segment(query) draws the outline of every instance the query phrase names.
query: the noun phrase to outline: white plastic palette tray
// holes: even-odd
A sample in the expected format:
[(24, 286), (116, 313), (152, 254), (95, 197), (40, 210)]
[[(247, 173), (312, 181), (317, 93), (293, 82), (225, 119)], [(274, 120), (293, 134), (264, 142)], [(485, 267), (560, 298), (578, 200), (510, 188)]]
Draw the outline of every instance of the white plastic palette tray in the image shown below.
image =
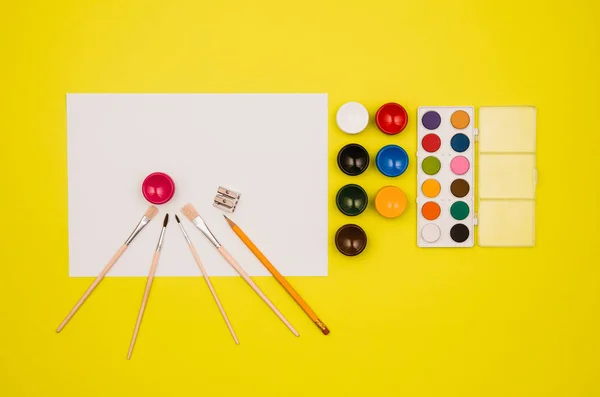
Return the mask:
[[(165, 213), (171, 214), (156, 275), (181, 276), (200, 276), (199, 271), (172, 214), (178, 213), (210, 275), (229, 276), (237, 275), (210, 243), (180, 212), (182, 205), (192, 203), (220, 241), (250, 275), (269, 275), (269, 273), (232, 231), (223, 218), (223, 212), (212, 206), (218, 187), (223, 186), (241, 193), (241, 199), (234, 214), (228, 214), (246, 233), (283, 275), (306, 276), (324, 276), (328, 274), (327, 197), (328, 165), (328, 99), (326, 94), (71, 94), (67, 96), (69, 276), (96, 276), (129, 235), (149, 205), (142, 196), (141, 185), (146, 176), (156, 171), (165, 172), (173, 178), (176, 186), (175, 195), (168, 203), (158, 206), (160, 212), (140, 234), (112, 269), (108, 276), (147, 276)], [(299, 191), (311, 194), (294, 194)]]
[[(418, 247), (473, 247), (476, 243), (481, 246), (516, 246), (529, 247), (535, 245), (535, 205), (538, 174), (536, 166), (536, 108), (527, 106), (505, 107), (479, 107), (479, 128), (476, 128), (475, 111), (473, 107), (445, 107), (422, 107), (418, 108), (417, 243)], [(469, 169), (465, 174), (453, 172), (452, 161), (463, 155), (469, 161)], [(465, 134), (469, 141), (468, 147), (463, 152), (452, 147), (452, 138), (458, 134)], [(463, 178), (469, 186), (468, 193), (463, 196), (452, 193), (452, 182)], [(468, 115), (469, 125), (456, 127), (451, 120), (458, 112)], [(432, 194), (423, 184), (432, 179), (439, 183), (439, 193)], [(468, 215), (463, 218), (465, 211), (453, 211), (452, 206), (462, 201), (468, 208)], [(432, 172), (431, 162), (426, 157), (436, 157), (440, 163), (440, 171)], [(436, 149), (431, 140), (423, 140), (429, 133), (439, 137), (440, 146)], [(435, 118), (432, 113), (439, 115), (439, 126), (435, 126)], [(439, 215), (432, 211), (434, 207), (439, 209)], [(469, 235), (463, 241), (466, 229)], [(456, 228), (461, 228), (460, 233), (456, 233)]]

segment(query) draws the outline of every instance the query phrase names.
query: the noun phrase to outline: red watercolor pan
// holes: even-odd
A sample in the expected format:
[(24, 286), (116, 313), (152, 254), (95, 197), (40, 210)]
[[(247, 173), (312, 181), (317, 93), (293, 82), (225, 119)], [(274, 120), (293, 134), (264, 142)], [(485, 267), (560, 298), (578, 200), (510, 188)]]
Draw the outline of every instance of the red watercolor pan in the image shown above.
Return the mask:
[(157, 204), (158, 205), (167, 203), (173, 196), (175, 191), (175, 184), (170, 176), (161, 172), (155, 172), (146, 177), (142, 184), (142, 193), (146, 200), (153, 204)]
[(421, 142), (421, 145), (426, 152), (432, 153), (436, 152), (441, 146), (441, 140), (439, 136), (435, 134), (431, 133), (424, 136)]

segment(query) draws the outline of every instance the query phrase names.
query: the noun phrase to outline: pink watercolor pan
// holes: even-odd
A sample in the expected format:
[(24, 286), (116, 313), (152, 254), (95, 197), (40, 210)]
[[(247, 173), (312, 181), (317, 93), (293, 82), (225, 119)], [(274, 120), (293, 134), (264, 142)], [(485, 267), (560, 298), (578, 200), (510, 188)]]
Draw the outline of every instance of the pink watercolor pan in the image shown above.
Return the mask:
[(142, 194), (148, 202), (159, 205), (167, 203), (173, 196), (175, 191), (175, 185), (173, 179), (168, 175), (161, 172), (155, 172), (146, 177), (142, 184)]

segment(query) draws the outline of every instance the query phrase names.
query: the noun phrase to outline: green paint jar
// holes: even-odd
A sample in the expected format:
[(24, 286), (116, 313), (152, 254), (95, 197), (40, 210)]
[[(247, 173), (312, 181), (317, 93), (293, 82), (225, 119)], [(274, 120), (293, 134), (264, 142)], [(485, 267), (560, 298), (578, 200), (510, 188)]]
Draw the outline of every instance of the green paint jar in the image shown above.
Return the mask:
[(336, 196), (336, 204), (338, 209), (344, 214), (348, 216), (356, 216), (362, 213), (366, 209), (368, 202), (368, 196), (365, 190), (361, 186), (354, 184), (349, 184), (340, 188)]

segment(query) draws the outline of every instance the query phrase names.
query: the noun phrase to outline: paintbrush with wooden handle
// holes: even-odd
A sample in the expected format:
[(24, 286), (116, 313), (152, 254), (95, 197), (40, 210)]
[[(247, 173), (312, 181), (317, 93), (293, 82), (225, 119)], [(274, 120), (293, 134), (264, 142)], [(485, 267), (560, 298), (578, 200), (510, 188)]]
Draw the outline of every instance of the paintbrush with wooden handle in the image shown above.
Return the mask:
[(182, 208), (182, 212), (205, 236), (215, 247), (222, 256), (271, 309), (290, 330), (295, 336), (299, 336), (299, 334), (295, 329), (261, 290), (244, 270), (231, 255), (219, 242), (196, 210), (191, 204), (187, 204)]
[(161, 231), (149, 273), (140, 309), (138, 315), (133, 335), (131, 341), (127, 357), (128, 361), (131, 357), (145, 310), (157, 268), (159, 260), (165, 233), (169, 218), (169, 214), (166, 214)]
[(150, 206), (145, 213), (134, 230), (125, 242), (113, 256), (84, 294), (79, 300), (56, 330), (57, 334), (61, 331), (75, 314), (89, 296), (103, 279), (125, 251), (138, 234), (139, 234), (158, 212), (158, 209), (154, 206)]

